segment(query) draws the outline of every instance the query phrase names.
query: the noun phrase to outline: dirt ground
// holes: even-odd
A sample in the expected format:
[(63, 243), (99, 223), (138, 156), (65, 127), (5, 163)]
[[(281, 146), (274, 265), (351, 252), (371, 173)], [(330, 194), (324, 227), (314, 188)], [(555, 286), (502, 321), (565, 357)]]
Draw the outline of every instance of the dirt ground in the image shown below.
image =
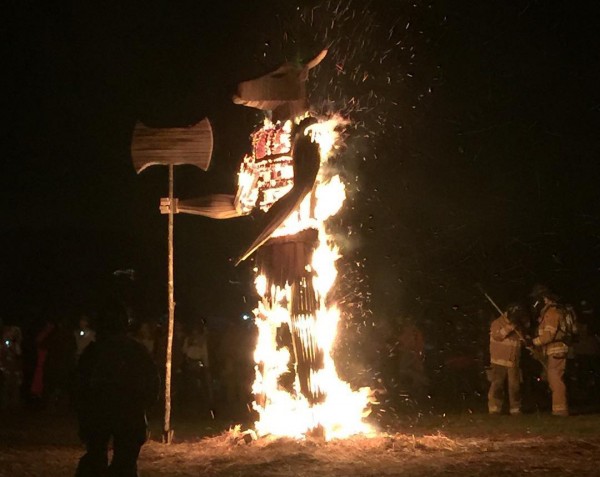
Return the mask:
[[(397, 422), (395, 431), (375, 438), (359, 438), (327, 443), (312, 441), (301, 442), (263, 439), (247, 444), (236, 444), (229, 433), (223, 431), (225, 424), (212, 422), (175, 422), (177, 442), (168, 447), (152, 439), (143, 447), (139, 461), (141, 477), (202, 476), (252, 477), (279, 476), (321, 476), (404, 476), (532, 476), (552, 475), (600, 476), (600, 414), (559, 418), (537, 414), (513, 418), (508, 416), (494, 417), (483, 415), (434, 416)], [(0, 476), (13, 477), (29, 476), (62, 477), (72, 475), (83, 449), (77, 438), (75, 420), (70, 416), (58, 416), (18, 414), (2, 417), (0, 423)]]

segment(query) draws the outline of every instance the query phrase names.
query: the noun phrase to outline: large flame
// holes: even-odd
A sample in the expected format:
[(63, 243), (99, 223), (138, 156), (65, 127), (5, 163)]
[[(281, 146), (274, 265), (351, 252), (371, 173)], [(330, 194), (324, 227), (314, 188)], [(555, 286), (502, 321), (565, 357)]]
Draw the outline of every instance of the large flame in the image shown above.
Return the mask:
[[(303, 132), (320, 145), (321, 163), (314, 191), (314, 198), (309, 194), (298, 209), (277, 229), (273, 236), (291, 235), (310, 228), (318, 230), (318, 245), (312, 257), (313, 284), (319, 304), (316, 314), (295, 317), (295, 325), (302, 337), (306, 353), (314, 353), (319, 349), (324, 351), (324, 368), (312, 372), (310, 379), (311, 391), (325, 396), (321, 402), (312, 405), (301, 393), (297, 376), (294, 385), (294, 392), (289, 392), (279, 384), (280, 377), (288, 372), (293, 351), (277, 345), (277, 329), (284, 324), (291, 325), (291, 317), (287, 306), (291, 298), (291, 286), (267, 288), (269, 281), (264, 275), (258, 275), (255, 280), (256, 290), (261, 298), (255, 311), (258, 339), (254, 354), (256, 375), (252, 390), (255, 396), (261, 396), (260, 403), (254, 402), (253, 407), (260, 415), (255, 427), (258, 434), (302, 438), (315, 428), (322, 428), (325, 439), (343, 438), (356, 434), (371, 434), (375, 431), (364, 420), (369, 404), (370, 388), (354, 390), (338, 376), (332, 354), (340, 316), (339, 308), (327, 300), (337, 278), (336, 262), (340, 256), (338, 248), (326, 230), (325, 221), (340, 211), (345, 199), (345, 187), (339, 176), (333, 173), (328, 163), (339, 146), (340, 137), (338, 131), (345, 123), (340, 117), (333, 117), (310, 126)], [(251, 188), (247, 187), (250, 202), (255, 203), (257, 198)], [(247, 184), (250, 179), (243, 169), (239, 180)], [(281, 128), (285, 135), (291, 130), (291, 121)], [(273, 128), (272, 124), (265, 122), (265, 128)], [(279, 193), (285, 193), (288, 187)]]

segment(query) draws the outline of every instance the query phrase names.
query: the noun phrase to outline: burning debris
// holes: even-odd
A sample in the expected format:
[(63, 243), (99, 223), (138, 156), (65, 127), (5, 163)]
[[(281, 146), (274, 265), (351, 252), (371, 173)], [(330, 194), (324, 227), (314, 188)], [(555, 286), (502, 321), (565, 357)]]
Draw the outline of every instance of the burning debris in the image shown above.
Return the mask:
[(259, 438), (254, 430), (250, 429), (243, 431), (241, 429), (241, 425), (236, 425), (227, 432), (231, 444), (238, 445), (249, 444)]

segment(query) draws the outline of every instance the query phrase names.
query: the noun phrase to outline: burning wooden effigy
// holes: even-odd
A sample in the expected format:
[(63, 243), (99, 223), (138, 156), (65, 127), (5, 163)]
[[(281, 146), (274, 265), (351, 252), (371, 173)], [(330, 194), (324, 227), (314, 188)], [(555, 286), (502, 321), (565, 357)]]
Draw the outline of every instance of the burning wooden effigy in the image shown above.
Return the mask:
[(256, 375), (253, 390), (255, 398), (254, 407), (260, 417), (256, 424), (256, 434), (295, 437), (318, 435), (328, 439), (371, 432), (371, 427), (362, 420), (369, 405), (369, 388), (355, 391), (338, 377), (332, 354), (340, 313), (328, 297), (337, 275), (335, 264), (339, 256), (338, 249), (325, 229), (325, 221), (339, 211), (345, 199), (344, 184), (328, 164), (338, 147), (340, 130), (346, 122), (339, 117), (318, 117), (310, 112), (306, 92), (309, 71), (320, 63), (327, 54), (326, 49), (308, 63), (299, 65), (289, 63), (262, 77), (240, 83), (234, 103), (266, 111), (265, 123), (251, 134), (252, 151), (243, 158), (238, 175), (237, 194), (217, 194), (197, 199), (178, 201), (177, 212), (197, 214), (218, 219), (238, 217), (259, 211), (259, 233), (239, 257), (237, 264), (255, 254), (256, 289), (260, 298), (255, 314), (258, 337), (255, 353)]

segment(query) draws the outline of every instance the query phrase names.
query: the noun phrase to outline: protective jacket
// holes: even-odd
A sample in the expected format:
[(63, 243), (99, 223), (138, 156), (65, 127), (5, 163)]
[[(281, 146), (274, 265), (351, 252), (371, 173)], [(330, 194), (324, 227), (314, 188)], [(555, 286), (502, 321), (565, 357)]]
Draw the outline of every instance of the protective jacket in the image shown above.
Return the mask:
[(544, 351), (547, 356), (554, 356), (568, 353), (568, 345), (564, 343), (565, 335), (560, 329), (561, 320), (565, 320), (564, 311), (554, 303), (549, 303), (541, 310), (538, 329), (538, 335), (533, 341), (533, 345), (543, 347)]
[(521, 349), (521, 342), (514, 325), (507, 319), (506, 314), (502, 314), (501, 316), (492, 322), (490, 329), (490, 363), (511, 368), (519, 366), (519, 360)]

